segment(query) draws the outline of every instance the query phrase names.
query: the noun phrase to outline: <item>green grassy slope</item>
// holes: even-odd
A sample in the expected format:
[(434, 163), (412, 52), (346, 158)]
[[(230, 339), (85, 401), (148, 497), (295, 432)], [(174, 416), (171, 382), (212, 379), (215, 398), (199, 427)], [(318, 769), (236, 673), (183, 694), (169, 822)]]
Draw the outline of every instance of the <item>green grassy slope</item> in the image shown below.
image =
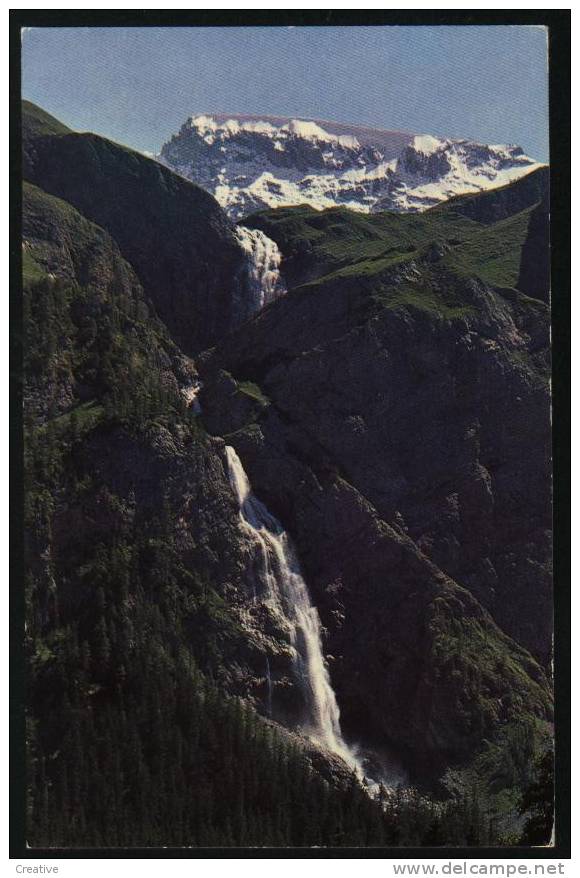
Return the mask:
[(528, 234), (530, 222), (530, 215), (534, 208), (531, 207), (498, 222), (485, 226), (466, 241), (454, 248), (454, 255), (459, 264), (463, 266), (466, 273), (476, 274), (486, 282), (493, 286), (506, 287), (516, 287), (519, 279), (522, 249)]
[(500, 221), (533, 206), (547, 196), (549, 188), (549, 167), (542, 167), (527, 174), (513, 183), (479, 193), (455, 197), (433, 208), (428, 212), (432, 215), (458, 214), (486, 225)]
[[(416, 270), (417, 265), (428, 275), (433, 273), (432, 263), (440, 263), (446, 274), (442, 287), (456, 287), (453, 277), (477, 277), (492, 286), (515, 288), (523, 272), (522, 261), (525, 250), (527, 260), (540, 259), (537, 249), (525, 248), (530, 235), (530, 223), (542, 198), (546, 198), (547, 172), (542, 169), (507, 187), (477, 195), (454, 199), (442, 206), (422, 214), (397, 214), (388, 212), (366, 215), (340, 208), (334, 208), (320, 212), (308, 207), (285, 208), (259, 212), (244, 220), (244, 224), (260, 228), (278, 243), (285, 258), (284, 270), (291, 287), (313, 282), (320, 284), (343, 278), (364, 281), (373, 277), (379, 286), (391, 276), (393, 268)], [(418, 306), (429, 300), (430, 307), (437, 308), (437, 297), (432, 295), (432, 285), (427, 281), (427, 290), (416, 284)], [(450, 301), (447, 291), (440, 301), (441, 312), (445, 313)], [(533, 230), (537, 240), (542, 240), (541, 228)], [(535, 295), (545, 299), (546, 295), (536, 288)], [(543, 240), (547, 240), (547, 229), (544, 228)], [(408, 290), (401, 298), (409, 300)], [(461, 301), (453, 304), (461, 310)]]
[(71, 130), (57, 119), (38, 106), (27, 100), (22, 100), (23, 127), (23, 132), (24, 136), (33, 137), (52, 135), (58, 135), (71, 133)]

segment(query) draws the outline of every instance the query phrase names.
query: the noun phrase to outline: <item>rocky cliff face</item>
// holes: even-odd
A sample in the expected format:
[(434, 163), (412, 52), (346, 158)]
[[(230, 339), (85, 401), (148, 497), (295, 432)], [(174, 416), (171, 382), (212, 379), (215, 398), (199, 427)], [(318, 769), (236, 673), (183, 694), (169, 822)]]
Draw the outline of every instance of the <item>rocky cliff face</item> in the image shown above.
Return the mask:
[(539, 166), (516, 146), (489, 146), (465, 140), (455, 140), (368, 129), (323, 122), (288, 119), (214, 115), (198, 115), (190, 118), (175, 136), (163, 146), (159, 158), (162, 163), (212, 192), (229, 215), (237, 219), (260, 208), (307, 204), (318, 209), (341, 205), (363, 212), (380, 210), (421, 211), (456, 195), (493, 188), (517, 179)]
[[(38, 112), (32, 113), (25, 144), (24, 271), (27, 324), (25, 400), (29, 422), (27, 528), (28, 585), (35, 706), (44, 718), (46, 691), (59, 691), (66, 709), (91, 714), (93, 702), (121, 712), (131, 655), (152, 641), (146, 672), (171, 694), (177, 666), (196, 667), (225, 693), (238, 695), (292, 727), (302, 712), (288, 631), (264, 598), (264, 574), (240, 524), (238, 506), (227, 477), (225, 443), (236, 448), (257, 495), (292, 535), (313, 600), (325, 625), (324, 647), (346, 734), (372, 750), (392, 750), (420, 784), (435, 781), (449, 766), (467, 764), (481, 748), (514, 728), (543, 729), (551, 716), (548, 667), (551, 635), (548, 291), (534, 265), (544, 217), (542, 170), (501, 191), (447, 204), (419, 215), (294, 208), (261, 213), (245, 220), (250, 232), (238, 232), (211, 196), (152, 161), (91, 135), (71, 134)], [(405, 154), (406, 173), (441, 174), (446, 158), (422, 145)], [(247, 252), (257, 253), (264, 234), (274, 245), (253, 274), (247, 271)], [(157, 707), (132, 734), (156, 727)], [(341, 161), (361, 147), (342, 141)], [(242, 308), (244, 291), (264, 308)], [(287, 147), (304, 133), (290, 130), (282, 137)], [(201, 417), (189, 404), (198, 393), (200, 380)], [(52, 730), (43, 746), (54, 753)]]
[[(360, 250), (359, 223), (346, 213), (329, 216), (329, 232), (314, 214), (298, 210), (257, 216), (255, 221), (279, 242), (297, 286), (199, 363), (205, 384), (201, 399), (208, 430), (228, 436), (243, 460), (256, 490), (292, 531), (327, 629), (331, 672), (349, 730), (372, 729), (425, 771), (445, 752), (444, 762), (475, 749), (495, 721), (512, 722), (528, 696), (514, 694), (526, 676), (542, 715), (551, 642), (550, 470), (548, 360), (548, 314), (544, 304), (506, 287), (494, 288), (475, 275), (467, 276), (459, 252), (477, 253), (474, 225), (451, 220), (446, 244), (436, 217), (428, 228), (409, 224), (399, 227), (400, 242), (387, 257), (377, 242), (375, 258), (337, 269), (353, 238)], [(258, 386), (265, 403), (256, 411), (222, 402), (225, 373)], [(368, 221), (367, 241), (379, 236), (383, 220)], [(393, 719), (403, 702), (405, 723)], [(526, 251), (526, 234), (519, 233), (520, 249)], [(513, 206), (516, 217), (521, 197), (515, 192)], [(333, 234), (341, 241), (340, 250), (333, 251)], [(485, 222), (476, 234), (489, 236)]]
[[(133, 269), (122, 257), (116, 244), (104, 230), (89, 222), (69, 204), (25, 183), (23, 220), (27, 334), (24, 400), (27, 422), (37, 424), (28, 437), (32, 448), (34, 431), (40, 442), (43, 431), (53, 431), (60, 453), (71, 454), (67, 465), (73, 483), (87, 484), (80, 494), (69, 483), (51, 486), (53, 507), (48, 542), (33, 546), (31, 527), (31, 563), (41, 583), (49, 576), (57, 589), (61, 620), (71, 619), (95, 598), (90, 587), (78, 598), (78, 566), (89, 562), (97, 544), (114, 538), (132, 544), (136, 530), (146, 535), (164, 507), (175, 562), (213, 585), (227, 609), (214, 633), (208, 627), (204, 634), (221, 640), (215, 656), (196, 634), (200, 663), (218, 677), (224, 690), (264, 704), (268, 659), (289, 678), (291, 660), (283, 631), (265, 639), (263, 621), (248, 612), (256, 577), (238, 519), (238, 510), (225, 471), (224, 440), (208, 436), (192, 422), (187, 406), (199, 378), (193, 362), (172, 341), (162, 323), (148, 310), (146, 297)], [(137, 384), (127, 391), (134, 397), (140, 384), (147, 395), (157, 392), (146, 384), (152, 372), (175, 407), (168, 419), (142, 421), (138, 413), (110, 414), (108, 410), (118, 408), (124, 382)], [(113, 324), (127, 339), (125, 351), (115, 351), (115, 336), (107, 338)], [(140, 368), (129, 376), (130, 360), (138, 361)], [(73, 446), (67, 451), (69, 430), (73, 430)], [(43, 299), (56, 301), (56, 309)], [(299, 710), (300, 696), (293, 699)]]

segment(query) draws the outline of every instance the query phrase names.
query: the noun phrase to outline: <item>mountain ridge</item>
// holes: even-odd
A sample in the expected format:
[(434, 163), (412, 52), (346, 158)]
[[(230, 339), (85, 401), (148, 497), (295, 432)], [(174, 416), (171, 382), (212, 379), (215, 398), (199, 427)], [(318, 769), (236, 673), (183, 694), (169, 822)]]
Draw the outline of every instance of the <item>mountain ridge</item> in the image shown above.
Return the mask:
[[(224, 327), (235, 322), (228, 283), (231, 276), (242, 276), (246, 259), (234, 225), (223, 213), (213, 196), (195, 184), (176, 175), (156, 161), (128, 148), (89, 132), (54, 131), (49, 133), (35, 128), (36, 114), (27, 111), (23, 118), (23, 171), (25, 178), (51, 194), (68, 201), (90, 220), (108, 231), (117, 242), (124, 256), (133, 264), (150, 300), (185, 351), (200, 350), (210, 345)], [(129, 225), (124, 221), (124, 212), (133, 210), (134, 222)], [(161, 231), (166, 244), (163, 252), (156, 247)], [(207, 270), (211, 261), (216, 269)]]
[[(266, 121), (278, 127), (285, 125), (292, 119), (300, 120), (314, 123), (330, 133), (338, 136), (354, 134), (361, 143), (367, 142), (378, 146), (385, 139), (384, 145), (393, 150), (393, 157), (395, 156), (400, 137), (403, 144), (410, 142), (415, 135), (405, 130), (399, 129), (384, 129), (374, 126), (306, 116), (283, 116), (268, 114), (209, 112), (194, 113), (193, 116), (206, 116), (212, 118), (221, 123), (225, 122), (230, 119), (246, 120), (250, 122)], [(393, 138), (392, 144), (388, 143), (391, 137)]]
[(158, 159), (187, 178), (196, 181), (210, 190), (230, 215), (236, 219), (258, 208), (308, 204), (319, 209), (341, 204), (363, 212), (385, 210), (422, 211), (456, 195), (488, 189), (508, 183), (541, 165), (525, 155), (520, 147), (481, 144), (464, 138), (444, 138), (352, 126), (298, 118), (249, 115), (199, 114), (189, 118), (161, 149)]
[[(320, 845), (513, 843), (521, 828), (515, 802), (536, 773), (535, 757), (550, 746), (549, 308), (544, 276), (536, 272), (536, 242), (545, 230), (545, 173), (468, 202), (469, 217), (447, 205), (420, 214), (289, 207), (248, 216), (243, 237), (212, 197), (153, 161), (98, 137), (65, 134), (52, 124), (32, 134), (24, 195), (27, 633), (31, 715), (29, 737), (31, 838), (36, 844)], [(235, 448), (258, 498), (292, 537), (313, 604), (322, 618), (321, 646), (348, 740), (365, 747), (375, 768), (385, 748), (409, 770), (420, 791), (384, 792), (376, 803), (347, 771), (309, 741), (303, 727), (305, 694), (295, 673), (291, 636), (283, 615), (267, 601), (264, 566), (248, 539), (227, 471), (227, 448)], [(254, 227), (280, 252), (268, 262), (249, 244)], [(535, 299), (518, 288), (521, 276), (539, 278)], [(263, 286), (259, 313), (239, 306)], [(255, 261), (251, 287), (238, 282), (250, 259)], [(285, 286), (273, 285), (270, 265), (280, 270)]]

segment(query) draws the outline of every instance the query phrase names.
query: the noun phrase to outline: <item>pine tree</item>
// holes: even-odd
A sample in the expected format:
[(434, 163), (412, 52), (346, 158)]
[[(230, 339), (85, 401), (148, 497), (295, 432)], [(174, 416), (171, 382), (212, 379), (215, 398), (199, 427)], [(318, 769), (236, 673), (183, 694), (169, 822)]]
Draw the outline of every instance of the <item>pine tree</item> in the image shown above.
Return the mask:
[(536, 763), (536, 776), (523, 795), (519, 807), (520, 814), (528, 815), (523, 829), (521, 843), (531, 845), (543, 845), (548, 843), (552, 833), (554, 817), (554, 758), (551, 750), (546, 750)]

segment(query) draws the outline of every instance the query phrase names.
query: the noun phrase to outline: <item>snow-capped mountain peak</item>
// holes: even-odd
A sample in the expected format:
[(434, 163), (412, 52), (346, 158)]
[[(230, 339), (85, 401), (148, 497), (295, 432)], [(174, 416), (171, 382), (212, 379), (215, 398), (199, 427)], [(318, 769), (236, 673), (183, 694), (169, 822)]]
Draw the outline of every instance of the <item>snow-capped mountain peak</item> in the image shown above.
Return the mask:
[(444, 141), (430, 135), (416, 135), (413, 139), (410, 145), (415, 151), (427, 155), (429, 155), (446, 145), (447, 141)]
[(398, 211), (421, 211), (453, 196), (504, 185), (540, 166), (517, 146), (487, 145), (463, 139), (440, 138), (428, 134), (418, 135), (305, 119), (214, 114), (199, 114), (191, 117), (163, 147), (158, 158), (163, 163), (212, 192), (221, 205), (236, 219), (260, 208), (307, 204), (317, 209), (341, 205), (365, 212), (387, 209)]

